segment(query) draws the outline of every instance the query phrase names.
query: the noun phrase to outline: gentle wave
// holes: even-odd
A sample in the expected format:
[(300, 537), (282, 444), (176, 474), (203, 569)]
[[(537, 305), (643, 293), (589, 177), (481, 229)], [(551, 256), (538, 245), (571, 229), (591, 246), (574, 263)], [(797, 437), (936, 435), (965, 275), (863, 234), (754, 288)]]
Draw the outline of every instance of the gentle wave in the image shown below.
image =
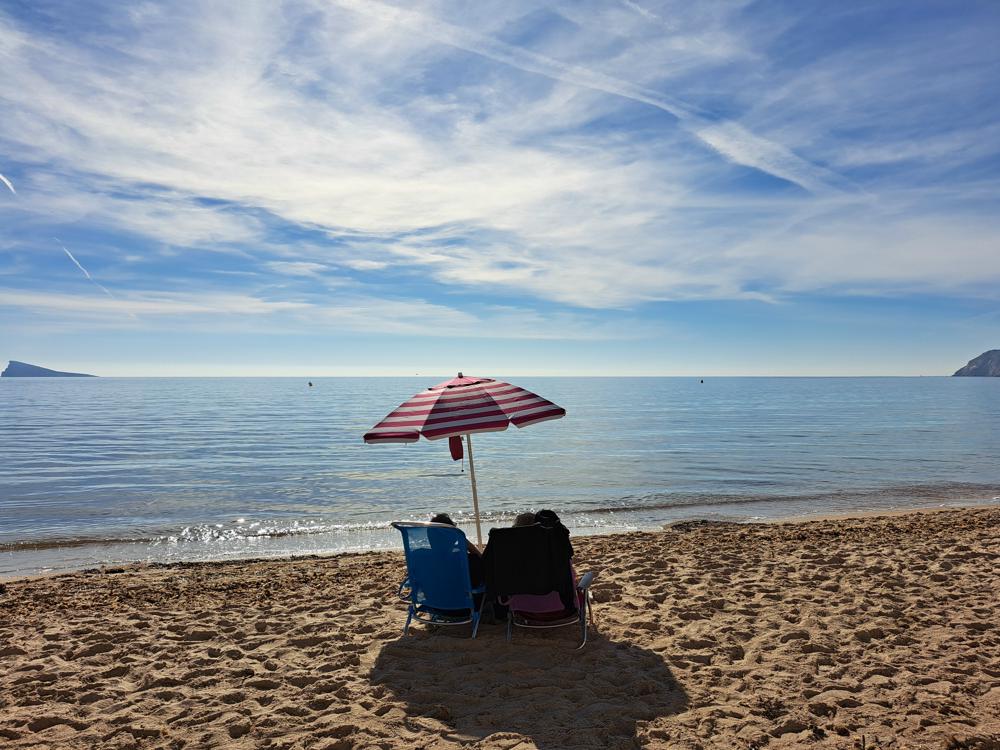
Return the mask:
[[(906, 506), (963, 502), (977, 504), (1000, 501), (1000, 485), (952, 483), (936, 485), (911, 485), (796, 495), (718, 495), (692, 494), (679, 496), (660, 493), (623, 498), (619, 504), (582, 510), (559, 508), (569, 525), (599, 531), (604, 526), (618, 528), (622, 526), (622, 517), (637, 515), (652, 519), (660, 513), (683, 509), (690, 512), (702, 508), (717, 508), (748, 505), (785, 507), (788, 516), (805, 514), (816, 509), (838, 509), (846, 506), (876, 509), (895, 503)], [(44, 550), (92, 545), (147, 544), (151, 545), (208, 544), (235, 542), (242, 540), (265, 539), (335, 534), (353, 536), (391, 529), (391, 521), (376, 521), (360, 523), (341, 523), (310, 520), (296, 520), (286, 524), (240, 518), (227, 524), (219, 523), (187, 526), (175, 533), (143, 536), (85, 537), (26, 540), (13, 543), (0, 543), (0, 552), (11, 551)], [(486, 511), (479, 515), (484, 528), (512, 523), (517, 513)], [(460, 526), (474, 524), (473, 513), (463, 510), (451, 514)], [(396, 520), (427, 520), (412, 514), (401, 513)], [(734, 511), (733, 520), (757, 519)], [(602, 524), (601, 516), (614, 516), (614, 522)]]
[(786, 503), (820, 508), (827, 507), (837, 507), (846, 501), (869, 502), (874, 508), (884, 500), (927, 502), (951, 502), (963, 500), (977, 503), (999, 500), (1000, 484), (949, 483), (940, 485), (907, 485), (873, 488), (862, 490), (842, 490), (820, 493), (789, 495), (784, 494), (722, 495), (693, 494), (683, 497), (662, 493), (655, 493), (639, 498), (637, 503), (633, 498), (624, 498), (621, 505), (587, 510), (592, 514), (663, 510), (686, 507), (774, 503)]

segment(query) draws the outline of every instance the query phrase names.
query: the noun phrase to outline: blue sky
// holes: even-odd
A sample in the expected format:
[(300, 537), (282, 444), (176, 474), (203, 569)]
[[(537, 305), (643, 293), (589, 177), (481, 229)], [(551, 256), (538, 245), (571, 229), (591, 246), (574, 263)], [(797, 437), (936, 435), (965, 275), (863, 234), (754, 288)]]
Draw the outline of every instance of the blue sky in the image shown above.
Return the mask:
[(0, 358), (107, 375), (328, 375), (436, 373), (704, 375), (947, 374), (1000, 341), (1000, 3), (993, 2), (651, 2), (366, 2), (116, 3), (0, 0)]

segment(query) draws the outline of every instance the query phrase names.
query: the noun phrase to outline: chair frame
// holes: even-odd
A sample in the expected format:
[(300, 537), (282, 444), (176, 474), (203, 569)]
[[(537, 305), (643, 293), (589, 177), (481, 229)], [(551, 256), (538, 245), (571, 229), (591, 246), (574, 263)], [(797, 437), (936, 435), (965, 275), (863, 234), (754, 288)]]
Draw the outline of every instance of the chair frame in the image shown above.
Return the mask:
[(540, 620), (534, 620), (530, 617), (530, 613), (518, 614), (508, 604), (510, 597), (506, 597), (507, 603), (498, 598), (499, 603), (509, 607), (506, 630), (506, 640), (511, 643), (514, 626), (533, 629), (548, 629), (577, 624), (581, 627), (581, 642), (577, 649), (581, 649), (586, 645), (588, 637), (588, 619), (591, 626), (595, 627), (592, 603), (593, 599), (590, 587), (595, 577), (595, 572), (587, 572), (580, 579), (576, 585), (578, 612), (572, 615), (552, 621)]
[[(392, 522), (392, 526), (404, 535), (404, 552), (407, 558), (408, 573), (397, 590), (397, 596), (400, 600), (408, 603), (408, 612), (403, 634), (408, 637), (411, 623), (415, 621), (434, 626), (444, 626), (472, 624), (471, 639), (476, 637), (481, 620), (482, 611), (485, 604), (485, 584), (473, 588), (467, 567), (465, 578), (470, 601), (473, 606), (469, 607), (469, 615), (464, 617), (445, 614), (435, 608), (417, 602), (417, 591), (411, 583), (409, 571), (409, 549), (406, 543), (405, 528), (443, 528), (455, 531), (467, 542), (464, 532), (454, 526), (438, 523), (413, 521), (415, 522)], [(481, 595), (479, 606), (475, 607), (475, 597), (477, 593)]]

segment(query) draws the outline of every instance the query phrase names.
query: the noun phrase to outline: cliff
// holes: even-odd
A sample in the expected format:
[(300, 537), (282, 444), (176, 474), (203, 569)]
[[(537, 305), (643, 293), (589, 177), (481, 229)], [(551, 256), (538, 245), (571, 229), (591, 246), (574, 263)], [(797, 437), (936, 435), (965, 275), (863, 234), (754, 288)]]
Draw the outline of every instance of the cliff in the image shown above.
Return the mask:
[(11, 360), (6, 368), (0, 375), (0, 377), (95, 377), (97, 376), (87, 374), (55, 371), (50, 369), (17, 361)]
[(969, 361), (967, 365), (955, 372), (953, 376), (981, 376), (1000, 377), (1000, 350), (990, 350)]

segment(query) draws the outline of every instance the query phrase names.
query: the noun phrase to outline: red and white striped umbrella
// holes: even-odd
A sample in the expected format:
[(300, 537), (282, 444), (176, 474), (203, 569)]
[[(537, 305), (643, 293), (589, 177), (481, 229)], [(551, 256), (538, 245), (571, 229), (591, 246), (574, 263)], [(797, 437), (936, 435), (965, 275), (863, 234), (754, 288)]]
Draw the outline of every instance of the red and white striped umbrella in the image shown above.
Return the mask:
[(430, 440), (465, 436), (468, 449), (475, 516), (478, 541), (482, 544), (471, 437), (473, 433), (503, 431), (512, 423), (519, 428), (544, 421), (561, 418), (566, 414), (564, 409), (534, 393), (508, 383), (489, 378), (463, 376), (460, 372), (457, 377), (436, 385), (416, 394), (389, 414), (363, 437), (366, 443), (415, 443), (421, 435)]

